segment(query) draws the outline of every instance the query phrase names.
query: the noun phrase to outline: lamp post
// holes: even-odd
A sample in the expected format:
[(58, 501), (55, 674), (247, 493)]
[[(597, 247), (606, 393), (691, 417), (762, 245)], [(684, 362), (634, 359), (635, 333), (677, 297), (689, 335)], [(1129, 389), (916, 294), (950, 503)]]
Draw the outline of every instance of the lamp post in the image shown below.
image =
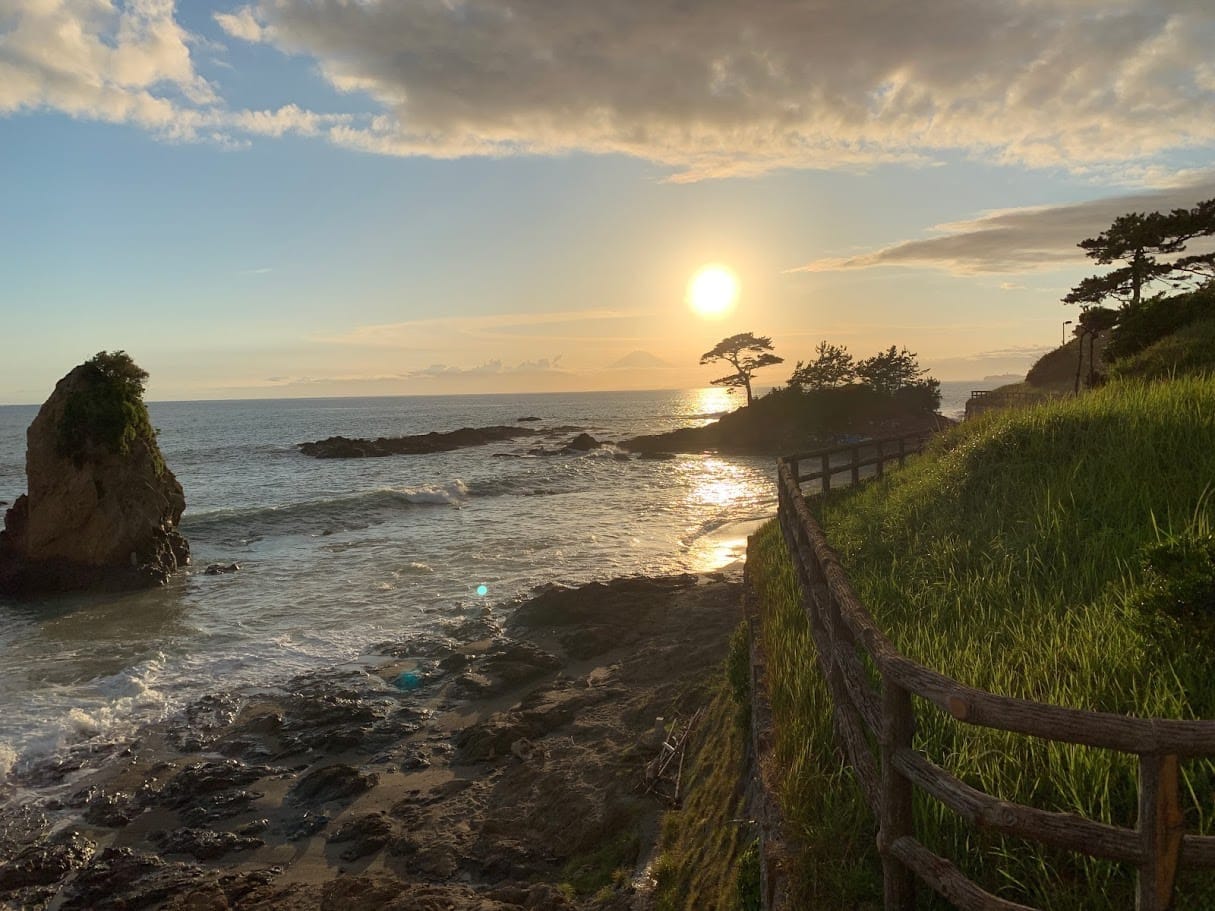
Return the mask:
[(1066, 345), (1066, 327), (1073, 324), (1073, 320), (1068, 320), (1062, 322), (1062, 344)]

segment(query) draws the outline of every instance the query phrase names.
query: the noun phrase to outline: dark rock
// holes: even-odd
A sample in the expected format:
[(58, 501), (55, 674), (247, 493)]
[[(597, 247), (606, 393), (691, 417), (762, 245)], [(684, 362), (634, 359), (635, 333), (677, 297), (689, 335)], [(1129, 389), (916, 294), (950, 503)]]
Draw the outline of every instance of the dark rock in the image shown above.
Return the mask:
[(247, 812), (253, 802), (263, 796), (261, 792), (241, 789), (217, 793), (202, 797), (180, 811), (181, 820), (188, 825), (197, 827), (212, 825), (221, 820)]
[(604, 445), (589, 434), (584, 432), (579, 434), (566, 444), (566, 450), (584, 452), (599, 448)]
[(229, 832), (198, 828), (182, 828), (153, 838), (159, 845), (161, 851), (166, 854), (188, 854), (199, 860), (215, 860), (232, 851), (248, 850), (262, 846), (265, 842), (259, 838), (241, 835)]
[(285, 774), (287, 769), (267, 766), (251, 766), (234, 759), (196, 762), (185, 767), (158, 793), (156, 802), (166, 806), (177, 808), (200, 803), (200, 798), (224, 792), (234, 792), (260, 779)]
[(299, 444), (300, 452), (318, 458), (352, 458), (381, 457), (393, 455), (435, 453), (508, 440), (537, 433), (534, 429), (511, 426), (493, 426), (480, 428), (464, 428), (448, 432), (431, 432), (426, 434), (370, 440), (335, 436), (318, 441)]
[(517, 422), (537, 422), (541, 420), (541, 418), (536, 416), (526, 416), (517, 418)]
[(229, 564), (221, 564), (217, 563), (209, 564), (203, 572), (208, 575), (216, 575), (234, 573), (240, 570), (240, 565), (236, 562)]
[(94, 855), (95, 844), (77, 831), (68, 831), (48, 840), (40, 841), (25, 848), (0, 868), (0, 894), (13, 892), (33, 886), (48, 885), (59, 882), (73, 870), (83, 866)]
[(181, 486), (165, 464), (141, 399), (142, 385), (115, 372), (113, 357), (103, 361), (98, 357), (76, 368), (62, 378), (27, 430), (26, 472), (29, 489), (5, 513), (5, 529), (0, 534), (0, 592), (21, 596), (85, 589), (117, 589), (146, 587), (164, 583), (173, 571), (189, 563), (189, 543), (176, 531), (185, 503)]
[(300, 802), (313, 801), (320, 803), (348, 799), (364, 792), (375, 786), (378, 781), (378, 775), (374, 773), (363, 773), (348, 765), (340, 763), (319, 768), (303, 776), (291, 789), (290, 794), (293, 799)]
[(382, 813), (372, 813), (357, 818), (344, 825), (327, 839), (332, 843), (350, 843), (341, 853), (342, 860), (352, 861), (374, 853), (385, 847), (391, 839), (394, 831), (393, 823)]
[(665, 603), (672, 592), (695, 585), (698, 577), (693, 573), (659, 578), (639, 577), (616, 579), (606, 583), (593, 582), (576, 589), (551, 586), (517, 608), (507, 625), (512, 629), (549, 630), (573, 658), (587, 658), (636, 642), (641, 620), (651, 611)]
[(281, 829), (288, 841), (296, 841), (313, 836), (326, 827), (331, 819), (327, 814), (306, 809), (302, 814), (282, 824)]
[(198, 894), (206, 881), (214, 881), (213, 875), (193, 864), (168, 863), (156, 857), (129, 849), (110, 847), (95, 857), (92, 863), (80, 871), (63, 892), (63, 900), (59, 907), (68, 911), (105, 911), (154, 907), (175, 895)]
[(116, 792), (107, 794), (100, 794), (90, 800), (83, 815), (84, 820), (94, 825), (111, 828), (120, 828), (126, 826), (141, 810), (130, 794), (123, 792)]

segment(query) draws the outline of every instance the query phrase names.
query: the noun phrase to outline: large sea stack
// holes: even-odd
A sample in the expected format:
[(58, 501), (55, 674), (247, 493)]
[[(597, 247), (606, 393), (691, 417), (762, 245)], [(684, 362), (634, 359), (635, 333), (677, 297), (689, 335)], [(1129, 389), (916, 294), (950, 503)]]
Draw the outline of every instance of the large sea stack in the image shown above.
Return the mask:
[(124, 351), (100, 353), (62, 377), (28, 429), (26, 464), (28, 489), (5, 514), (5, 528), (0, 534), (0, 593), (25, 596), (85, 589), (119, 589), (162, 585), (172, 571), (189, 563), (189, 545), (176, 529), (185, 505), (182, 487), (163, 461), (142, 397), (147, 376)]

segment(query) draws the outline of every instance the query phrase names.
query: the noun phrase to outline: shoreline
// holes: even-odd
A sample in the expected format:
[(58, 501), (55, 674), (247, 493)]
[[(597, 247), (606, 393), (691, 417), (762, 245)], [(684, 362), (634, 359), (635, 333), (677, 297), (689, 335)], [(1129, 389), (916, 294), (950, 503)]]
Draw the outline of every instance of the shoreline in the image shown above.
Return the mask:
[(30, 908), (323, 908), (447, 908), (504, 911), (525, 908), (644, 908), (644, 893), (613, 870), (634, 868), (651, 848), (664, 801), (646, 790), (645, 769), (664, 739), (654, 734), (656, 717), (689, 719), (696, 710), (697, 687), (725, 655), (729, 634), (741, 617), (737, 566), (728, 573), (615, 579), (569, 589), (552, 586), (516, 606), (503, 623), (494, 609), (447, 625), (443, 635), (419, 634), (377, 646), (378, 659), (299, 675), (277, 689), (249, 695), (210, 693), (191, 703), (181, 719), (151, 726), (88, 773), (50, 762), (32, 784), (64, 783), (65, 797), (0, 809), (0, 901)]

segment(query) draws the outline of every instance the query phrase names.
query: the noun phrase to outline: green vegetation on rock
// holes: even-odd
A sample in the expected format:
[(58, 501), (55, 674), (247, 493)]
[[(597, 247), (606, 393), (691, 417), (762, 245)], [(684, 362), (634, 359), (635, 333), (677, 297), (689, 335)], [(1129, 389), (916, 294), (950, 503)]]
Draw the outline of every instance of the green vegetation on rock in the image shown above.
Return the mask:
[(154, 443), (155, 435), (142, 397), (148, 376), (124, 351), (98, 353), (79, 368), (79, 382), (66, 400), (57, 430), (57, 447), (60, 455), (80, 461), (91, 451), (96, 450), (112, 454), (129, 455), (136, 442), (141, 440)]

